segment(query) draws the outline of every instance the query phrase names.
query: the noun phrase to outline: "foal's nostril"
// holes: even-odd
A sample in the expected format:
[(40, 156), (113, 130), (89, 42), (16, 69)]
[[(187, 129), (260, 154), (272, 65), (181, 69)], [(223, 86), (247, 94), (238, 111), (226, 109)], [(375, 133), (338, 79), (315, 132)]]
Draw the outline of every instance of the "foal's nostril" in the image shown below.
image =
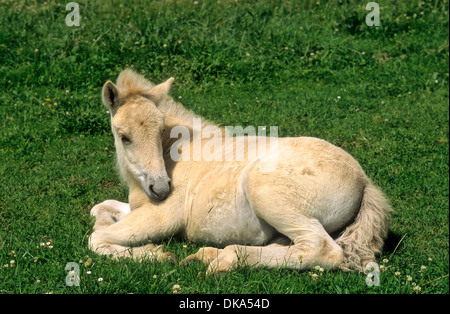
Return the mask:
[(158, 197), (159, 195), (154, 189), (154, 185), (150, 185), (149, 190), (153, 193)]
[(169, 180), (168, 183), (169, 191), (171, 188), (171, 180)]

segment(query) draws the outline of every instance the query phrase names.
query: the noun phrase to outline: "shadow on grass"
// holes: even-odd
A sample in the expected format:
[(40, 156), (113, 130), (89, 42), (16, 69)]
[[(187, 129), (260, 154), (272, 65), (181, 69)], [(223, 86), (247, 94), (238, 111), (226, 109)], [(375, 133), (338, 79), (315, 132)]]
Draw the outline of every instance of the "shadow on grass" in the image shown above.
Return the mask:
[(405, 236), (403, 236), (392, 231), (388, 231), (388, 235), (385, 241), (384, 245), (383, 250), (385, 254), (392, 254), (399, 248), (404, 237)]

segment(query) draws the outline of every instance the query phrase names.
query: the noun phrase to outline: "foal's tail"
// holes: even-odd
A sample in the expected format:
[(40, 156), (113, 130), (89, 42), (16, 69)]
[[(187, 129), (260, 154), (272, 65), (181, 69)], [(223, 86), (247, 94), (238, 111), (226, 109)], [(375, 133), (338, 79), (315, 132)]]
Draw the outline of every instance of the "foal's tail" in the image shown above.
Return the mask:
[(342, 247), (344, 254), (344, 261), (339, 267), (346, 271), (356, 269), (363, 272), (365, 265), (370, 262), (375, 260), (375, 255), (380, 253), (388, 231), (388, 222), (389, 214), (392, 210), (383, 194), (373, 183), (369, 181), (364, 190), (360, 209), (353, 223), (348, 226), (340, 236), (336, 239), (336, 243)]

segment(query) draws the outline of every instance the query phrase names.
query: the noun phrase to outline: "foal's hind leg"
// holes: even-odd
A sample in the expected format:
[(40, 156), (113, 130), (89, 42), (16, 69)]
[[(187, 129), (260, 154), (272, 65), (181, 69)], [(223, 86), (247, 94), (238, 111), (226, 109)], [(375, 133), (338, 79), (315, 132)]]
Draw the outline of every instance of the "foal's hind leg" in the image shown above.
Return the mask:
[[(272, 172), (264, 173), (258, 170), (258, 163), (255, 163), (247, 172), (243, 178), (244, 191), (251, 208), (255, 214), (282, 234), (292, 241), (292, 245), (283, 246), (250, 247), (235, 245), (226, 247), (216, 260), (211, 262), (208, 269), (209, 274), (229, 270), (239, 266), (246, 266), (253, 265), (257, 267), (282, 267), (296, 269), (308, 269), (318, 265), (326, 269), (337, 268), (343, 261), (343, 250), (329, 235), (315, 215), (323, 214), (323, 207), (328, 205), (322, 200), (331, 198), (329, 188), (324, 179), (316, 176), (311, 179), (308, 175), (286, 176), (286, 170), (295, 171), (287, 167), (280, 166)], [(350, 196), (341, 195), (341, 206), (352, 207), (349, 197), (354, 194), (349, 193)], [(339, 198), (334, 197), (338, 202)]]
[(187, 257), (180, 262), (180, 265), (185, 265), (189, 264), (193, 262), (200, 262), (207, 266), (208, 265), (215, 259), (219, 257), (219, 256), (223, 250), (224, 249), (213, 248), (215, 247), (205, 247), (198, 250), (197, 253), (192, 254)]
[[(185, 265), (189, 264), (193, 262), (200, 262), (207, 266), (214, 260), (218, 258), (221, 253), (222, 253), (223, 249), (220, 249), (212, 247), (205, 247), (200, 249), (195, 253), (190, 255), (180, 262), (180, 265)], [(280, 247), (289, 245), (291, 242), (289, 239), (283, 236), (278, 237), (273, 239), (266, 247)]]
[(255, 246), (229, 245), (225, 248), (218, 257), (210, 263), (207, 272), (209, 275), (221, 272), (229, 271), (238, 267), (249, 266), (269, 268), (273, 268), (308, 269), (318, 265), (326, 269), (330, 269), (338, 267), (343, 262), (343, 252), (341, 247), (335, 243), (317, 220), (303, 217), (303, 222), (295, 232), (293, 232), (290, 236), (294, 244), (285, 246), (281, 245)]

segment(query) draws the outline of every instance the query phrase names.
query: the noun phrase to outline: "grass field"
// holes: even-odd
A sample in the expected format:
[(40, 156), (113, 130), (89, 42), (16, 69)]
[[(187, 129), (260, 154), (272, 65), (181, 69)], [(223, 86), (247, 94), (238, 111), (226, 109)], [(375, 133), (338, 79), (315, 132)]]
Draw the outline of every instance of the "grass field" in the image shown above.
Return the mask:
[[(368, 27), (365, 22), (365, 2), (353, 0), (327, 1), (127, 1), (78, 1), (80, 8), (80, 26), (67, 27), (65, 1), (0, 1), (0, 293), (155, 293), (172, 294), (174, 284), (178, 293), (424, 293), (449, 293), (449, 1), (379, 1), (381, 26)], [(115, 168), (114, 146), (106, 109), (101, 103), (100, 90), (106, 79), (114, 80), (124, 67), (131, 67), (156, 83), (175, 76), (172, 96), (200, 115), (223, 125), (278, 126), (280, 136), (316, 136), (342, 147), (358, 160), (371, 178), (385, 191), (395, 209), (385, 250), (378, 260), (381, 269), (379, 286), (368, 287), (365, 274), (337, 272), (241, 269), (219, 278), (205, 278), (206, 267), (199, 265), (178, 266), (169, 263), (114, 261), (89, 251), (86, 243), (94, 225), (88, 211), (96, 204), (106, 199), (127, 200), (127, 189), (120, 181)], [(201, 245), (170, 238), (162, 244), (181, 259), (197, 251)], [(66, 286), (66, 264), (70, 262), (79, 264), (80, 286)]]

